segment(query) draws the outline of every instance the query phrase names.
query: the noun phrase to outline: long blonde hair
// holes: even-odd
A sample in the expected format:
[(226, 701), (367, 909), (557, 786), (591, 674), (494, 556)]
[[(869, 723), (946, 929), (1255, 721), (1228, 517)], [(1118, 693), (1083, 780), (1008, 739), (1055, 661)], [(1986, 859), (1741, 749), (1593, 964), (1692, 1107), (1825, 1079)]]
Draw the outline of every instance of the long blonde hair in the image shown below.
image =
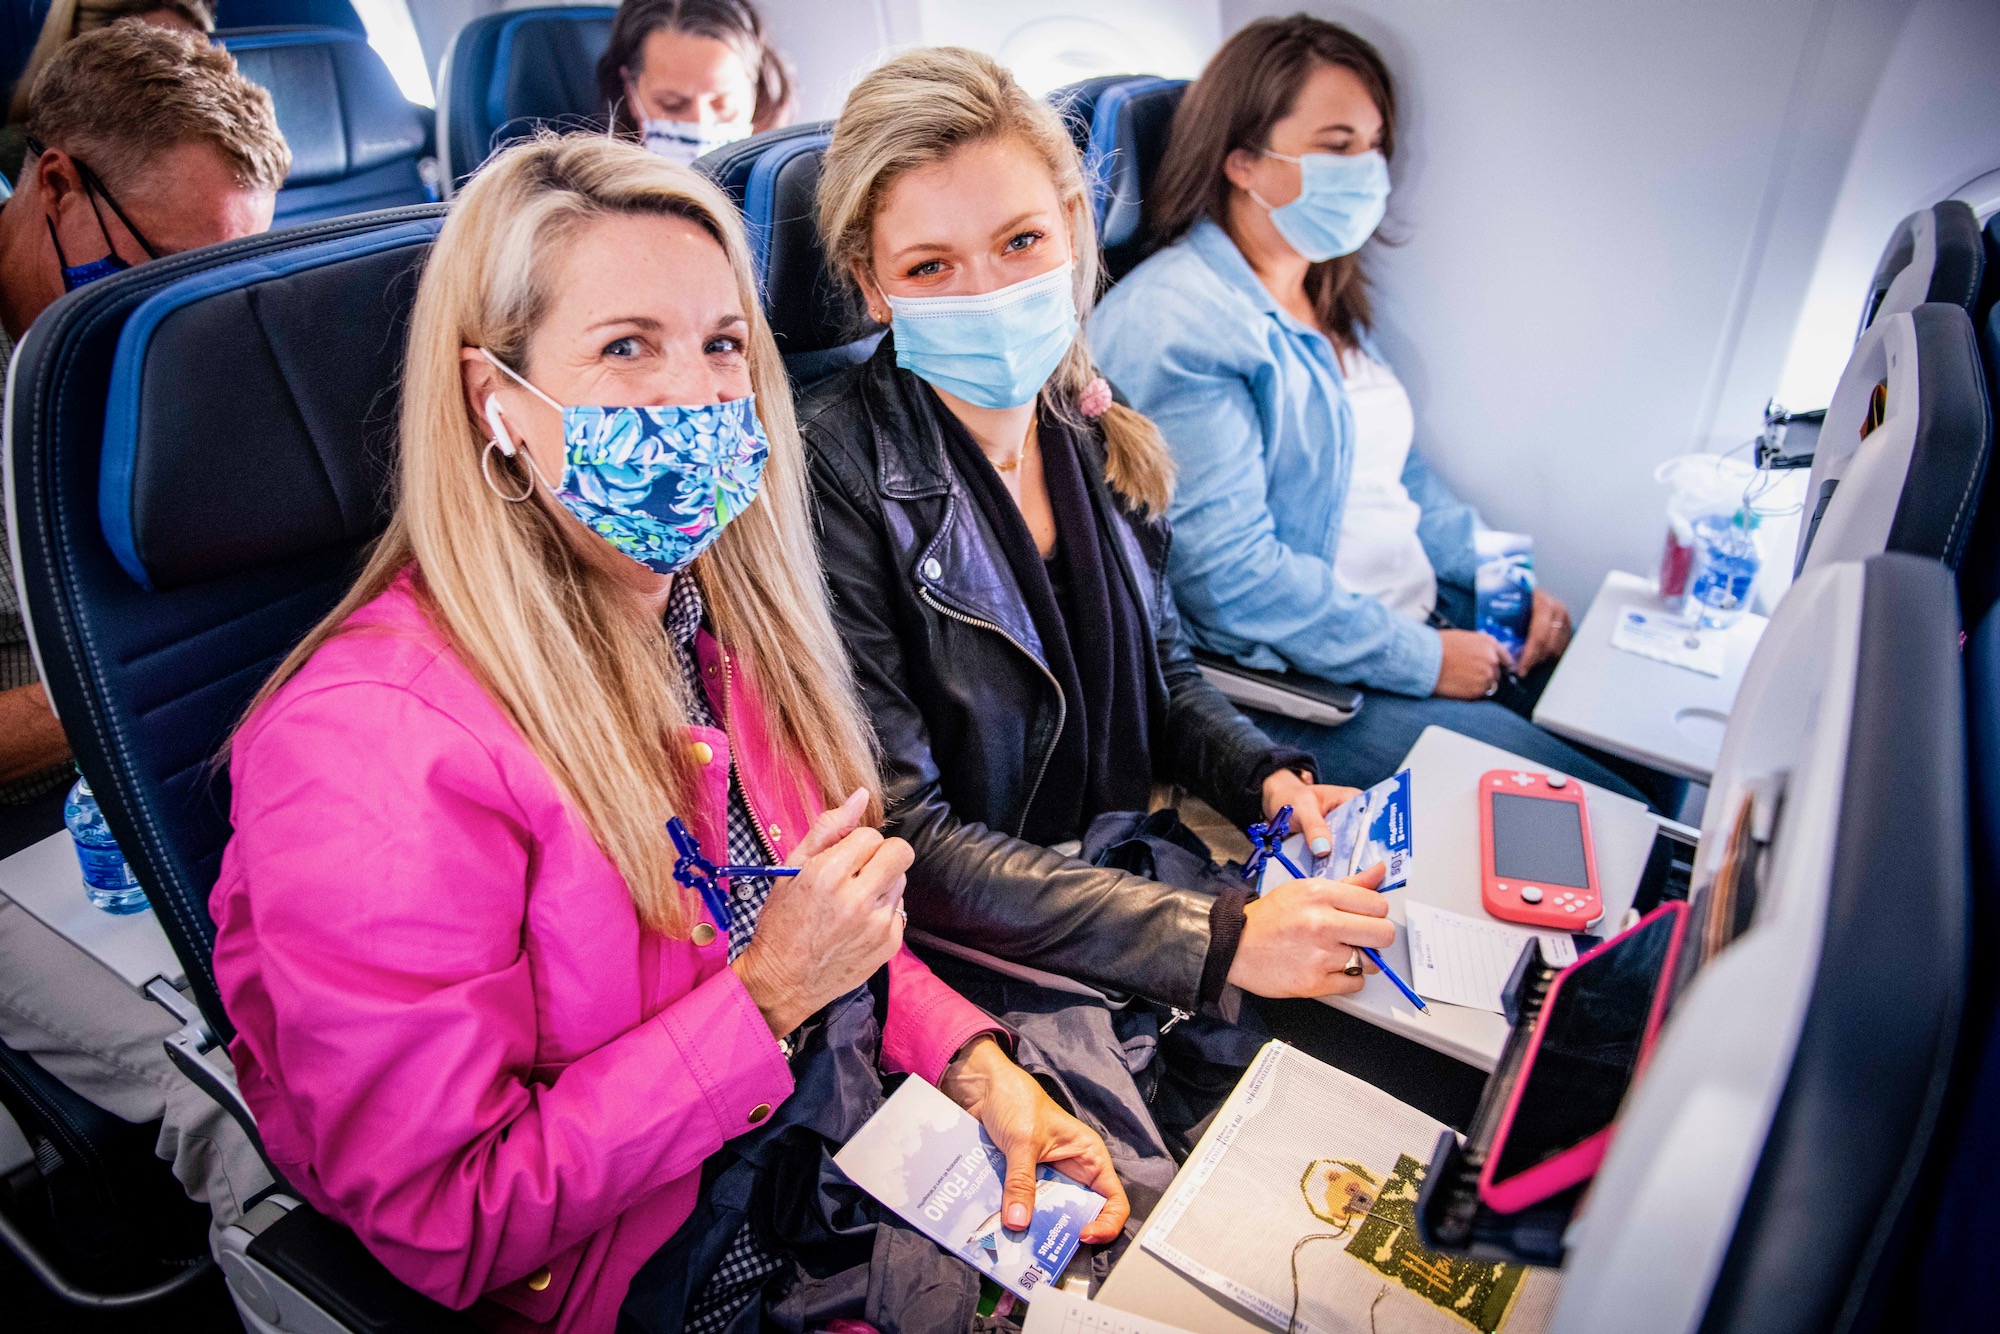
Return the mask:
[[(938, 163), (966, 144), (1001, 139), (1018, 140), (1037, 155), (1049, 171), (1070, 226), (1074, 252), (1074, 295), (1080, 322), (1078, 334), (1043, 394), (1048, 406), (1075, 422), (1078, 396), (1097, 375), (1081, 326), (1098, 296), (1100, 269), (1093, 210), (1075, 144), (1057, 112), (1025, 91), (1003, 67), (986, 55), (955, 46), (905, 51), (865, 76), (847, 97), (825, 156), (818, 194), (819, 226), (831, 268), (852, 283), (857, 272), (872, 272), (872, 226), (888, 190), (901, 175)], [(1099, 419), (1107, 445), (1107, 481), (1149, 516), (1164, 512), (1171, 494), (1174, 464), (1154, 423), (1133, 409), (1115, 404)]]
[[(671, 878), (673, 856), (663, 822), (692, 806), (698, 769), (685, 744), (688, 710), (661, 620), (624, 589), (583, 544), (594, 541), (540, 486), (529, 503), (509, 504), (484, 482), (480, 466), (487, 433), (467, 409), (459, 350), (482, 346), (506, 364), (527, 368), (527, 343), (549, 306), (561, 251), (587, 223), (613, 215), (685, 217), (714, 235), (728, 256), (750, 324), (748, 372), (771, 450), (759, 494), (682, 577), (697, 578), (721, 643), (759, 690), (771, 739), (830, 799), (878, 782), (870, 738), (845, 653), (833, 627), (809, 515), (804, 459), (782, 363), (760, 309), (742, 225), (727, 198), (706, 179), (621, 140), (548, 136), (509, 148), (485, 165), (458, 197), (427, 262), (415, 302), (401, 400), (398, 494), (394, 515), (356, 585), (266, 682), (251, 712), (296, 673), (349, 616), (413, 564), (423, 609), (545, 764), (625, 878), (645, 924), (684, 937), (694, 924), (696, 908)], [(503, 488), (528, 480), (515, 464)]]
[(138, 15), (164, 10), (173, 12), (187, 24), (205, 35), (214, 32), (214, 8), (209, 0), (52, 0), (35, 42), (12, 93), (7, 120), (20, 124), (28, 119), (34, 82), (59, 48), (77, 36)]

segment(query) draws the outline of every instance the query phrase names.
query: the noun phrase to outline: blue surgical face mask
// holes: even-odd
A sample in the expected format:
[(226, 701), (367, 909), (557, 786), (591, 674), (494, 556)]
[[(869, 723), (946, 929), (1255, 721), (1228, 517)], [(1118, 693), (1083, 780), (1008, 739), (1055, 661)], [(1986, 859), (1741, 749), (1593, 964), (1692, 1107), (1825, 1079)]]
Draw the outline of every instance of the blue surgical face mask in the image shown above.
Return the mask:
[(1356, 252), (1379, 225), (1385, 213), (1390, 184), (1386, 160), (1378, 150), (1354, 155), (1311, 153), (1296, 157), (1265, 150), (1267, 156), (1299, 165), (1302, 191), (1292, 202), (1273, 208), (1253, 191), (1251, 197), (1266, 208), (1281, 236), (1301, 257), (1315, 263)]
[(748, 137), (752, 128), (746, 123), (696, 122), (650, 119), (643, 121), (643, 143), (648, 150), (679, 165), (690, 165), (700, 157)]
[(1074, 301), (1071, 262), (1043, 274), (987, 293), (972, 296), (888, 297), (897, 364), (939, 389), (976, 406), (991, 409), (1012, 408), (1032, 401), (1071, 347), (1079, 328)]
[[(639, 407), (563, 406), (482, 348), (486, 359), (562, 414), (565, 449), (563, 475), (551, 491), (564, 508), (623, 554), (658, 573), (673, 574), (685, 568), (715, 541), (724, 527), (756, 499), (768, 454), (768, 441), (755, 410), (754, 395), (712, 405)], [(513, 446), (490, 415), (503, 449), (511, 454)]]
[[(86, 164), (72, 154), (71, 159), (82, 180), (85, 197), (90, 203), (108, 252), (103, 258), (78, 265), (68, 264), (51, 217), (45, 220), (58, 261), (65, 293), (131, 268), (131, 264), (117, 253), (96, 202), (101, 196), (151, 260), (159, 258), (159, 251), (125, 214), (116, 199)], [(30, 157), (38, 158), (46, 149), (39, 141), (30, 138), (27, 142)]]
[(129, 263), (113, 252), (98, 260), (79, 265), (70, 265), (64, 262), (58, 242), (58, 256), (65, 293), (131, 268)]

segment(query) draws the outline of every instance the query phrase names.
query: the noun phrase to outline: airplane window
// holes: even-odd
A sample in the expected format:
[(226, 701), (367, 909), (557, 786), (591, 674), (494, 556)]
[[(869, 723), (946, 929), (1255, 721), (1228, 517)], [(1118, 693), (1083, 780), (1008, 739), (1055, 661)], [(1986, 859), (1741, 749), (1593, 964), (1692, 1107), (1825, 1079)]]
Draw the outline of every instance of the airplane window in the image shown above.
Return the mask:
[(406, 0), (351, 0), (365, 27), (369, 43), (382, 58), (407, 101), (425, 106), (435, 106), (435, 95), (427, 63)]
[(1078, 17), (1073, 0), (1029, 0), (1009, 6), (964, 4), (959, 0), (921, 0), (919, 11), (924, 41), (929, 44), (956, 44), (990, 52), (1006, 66), (1026, 90), (1038, 96), (1083, 79), (1105, 74), (1139, 72), (1186, 78), (1194, 76), (1221, 39), (1217, 8), (1184, 0), (1102, 0), (1089, 6), (1090, 17)]

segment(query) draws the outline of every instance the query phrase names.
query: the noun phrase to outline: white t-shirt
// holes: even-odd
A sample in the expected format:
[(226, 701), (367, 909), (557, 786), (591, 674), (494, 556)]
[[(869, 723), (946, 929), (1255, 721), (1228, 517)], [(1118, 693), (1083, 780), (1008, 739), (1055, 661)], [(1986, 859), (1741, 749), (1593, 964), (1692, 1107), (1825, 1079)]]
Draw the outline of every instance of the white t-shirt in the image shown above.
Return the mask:
[(1390, 367), (1358, 351), (1342, 355), (1342, 370), (1355, 430), (1353, 466), (1334, 565), (1335, 578), (1346, 589), (1375, 597), (1394, 612), (1422, 621), (1437, 604), (1436, 574), (1416, 533), (1422, 512), (1400, 481), (1414, 435), (1413, 407), (1405, 389)]

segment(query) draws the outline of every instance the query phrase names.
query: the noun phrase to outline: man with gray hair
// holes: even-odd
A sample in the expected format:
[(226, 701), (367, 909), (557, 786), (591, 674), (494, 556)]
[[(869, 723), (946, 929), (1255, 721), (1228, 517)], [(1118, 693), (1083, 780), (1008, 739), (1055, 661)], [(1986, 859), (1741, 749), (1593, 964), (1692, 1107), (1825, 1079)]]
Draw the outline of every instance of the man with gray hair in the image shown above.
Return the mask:
[[(15, 343), (64, 292), (152, 259), (265, 231), (291, 160), (267, 92), (240, 76), (231, 57), (199, 35), (127, 20), (80, 36), (61, 47), (35, 81), (27, 126), (28, 154), (16, 192), (0, 209), (0, 393)], [(161, 1040), (177, 1026), (168, 1014), (10, 900), (0, 896), (0, 1040), (97, 1105), (135, 1123), (162, 1120), (158, 1150), (192, 1196), (209, 1204), (219, 1225), (231, 1222), (270, 1178), (241, 1128), (167, 1061)], [(67, 742), (52, 713), (30, 653), (7, 543), (0, 542), (0, 857), (55, 830), (63, 792), (74, 779)]]

